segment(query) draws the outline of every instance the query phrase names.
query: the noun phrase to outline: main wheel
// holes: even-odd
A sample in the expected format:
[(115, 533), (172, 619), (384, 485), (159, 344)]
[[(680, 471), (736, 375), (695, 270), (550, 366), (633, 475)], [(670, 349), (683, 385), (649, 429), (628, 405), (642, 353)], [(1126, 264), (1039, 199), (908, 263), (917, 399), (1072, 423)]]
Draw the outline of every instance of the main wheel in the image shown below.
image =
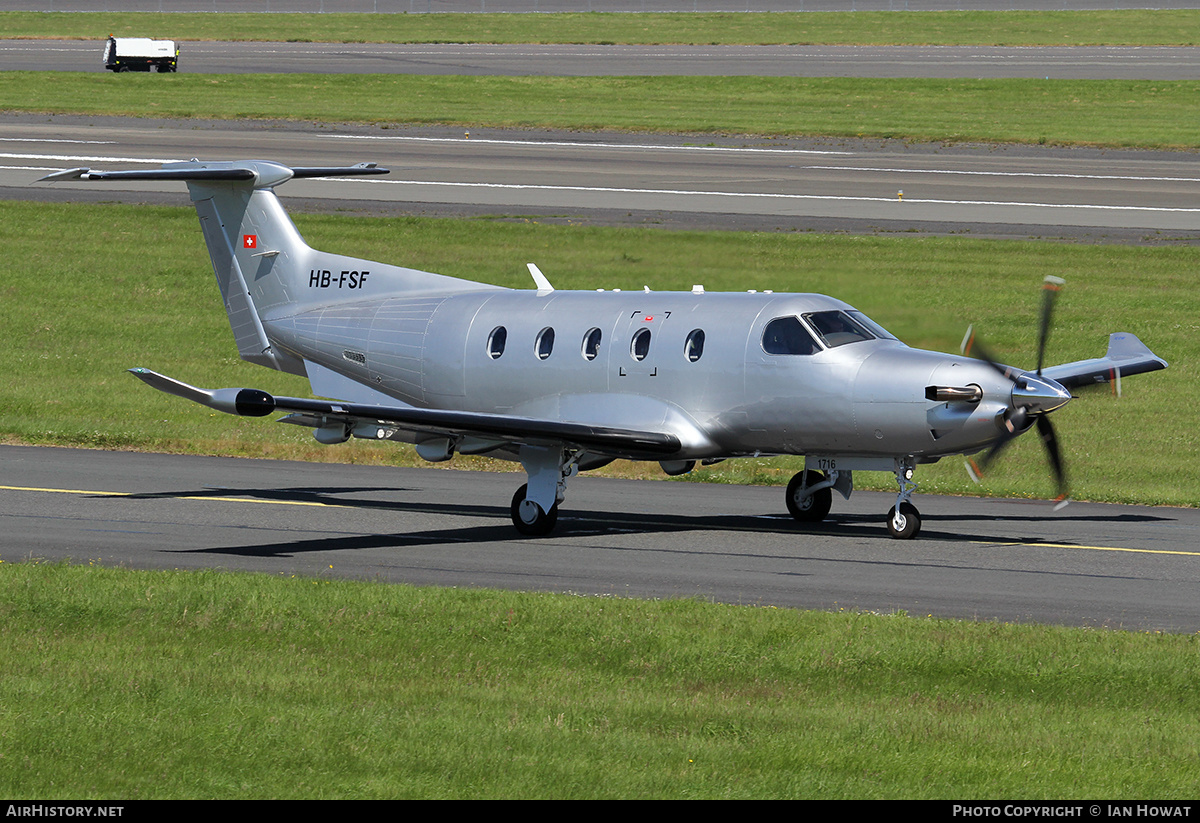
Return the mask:
[(520, 533), (529, 536), (543, 536), (551, 532), (557, 523), (558, 513), (558, 504), (553, 505), (547, 514), (536, 502), (526, 499), (527, 491), (527, 484), (523, 484), (513, 496), (510, 510), (513, 524)]
[(887, 526), (892, 537), (899, 539), (910, 539), (916, 537), (921, 528), (921, 519), (918, 511), (912, 504), (905, 502), (900, 505), (899, 513), (894, 506), (889, 511), (887, 517)]
[(832, 500), (831, 488), (827, 487), (805, 496), (801, 494), (802, 487), (806, 485), (810, 487), (825, 480), (824, 474), (816, 471), (807, 471), (807, 483), (805, 483), (805, 472), (798, 472), (788, 484), (786, 495), (787, 508), (793, 518), (801, 522), (818, 522), (826, 518), (831, 508)]

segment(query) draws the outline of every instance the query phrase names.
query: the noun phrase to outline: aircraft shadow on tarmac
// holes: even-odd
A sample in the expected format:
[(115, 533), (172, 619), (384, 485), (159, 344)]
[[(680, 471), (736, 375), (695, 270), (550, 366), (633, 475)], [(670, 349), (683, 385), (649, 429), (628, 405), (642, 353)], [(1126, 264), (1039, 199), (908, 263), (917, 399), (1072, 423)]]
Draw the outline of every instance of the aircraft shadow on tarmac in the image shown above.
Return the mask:
[[(314, 552), (413, 546), (419, 545), (523, 542), (530, 539), (514, 535), (509, 523), (509, 509), (493, 505), (369, 499), (351, 496), (364, 494), (429, 493), (424, 489), (393, 487), (347, 486), (343, 487), (299, 487), (270, 489), (210, 487), (199, 490), (164, 491), (120, 496), (124, 500), (192, 499), (242, 497), (252, 500), (313, 504), (386, 512), (495, 518), (496, 524), (393, 533), (350, 534), (240, 546), (187, 549), (182, 551), (259, 557), (288, 556)], [(599, 512), (584, 509), (563, 511), (559, 530), (551, 537), (533, 539), (551, 545), (559, 540), (612, 533), (662, 534), (695, 531), (789, 534), (811, 537), (848, 538), (878, 538), (885, 541), (887, 536), (881, 517), (875, 514), (834, 514), (821, 524), (799, 524), (786, 515), (703, 515)], [(1045, 535), (989, 534), (969, 527), (984, 523), (1037, 524), (1081, 522), (1130, 523), (1169, 522), (1171, 517), (1137, 513), (1075, 514), (1068, 508), (1060, 512), (1002, 515), (971, 513), (960, 515), (928, 514), (919, 540), (985, 543), (1071, 543), (1070, 539), (1048, 539)], [(968, 527), (960, 529), (950, 526), (961, 523)]]
[[(496, 507), (493, 514), (501, 522), (495, 525), (406, 533), (346, 535), (242, 546), (184, 550), (184, 553), (225, 555), (263, 559), (296, 557), (309, 553), (423, 547), (434, 545), (488, 544), (493, 551), (507, 544), (526, 542), (529, 538), (515, 538), (505, 519), (506, 511)], [(681, 562), (693, 555), (736, 558), (740, 560), (757, 559), (787, 563), (822, 562), (871, 567), (898, 567), (963, 571), (997, 571), (996, 567), (945, 561), (897, 559), (893, 556), (874, 558), (851, 557), (839, 558), (806, 554), (785, 555), (756, 553), (742, 549), (703, 551), (679, 547), (651, 546), (609, 546), (606, 550), (625, 553), (666, 555), (679, 558)], [(682, 523), (665, 523), (661, 517), (622, 517), (621, 527), (577, 528), (589, 518), (562, 519), (566, 526), (558, 536), (565, 538), (584, 537), (615, 531), (653, 534), (694, 530), (753, 531), (779, 531), (775, 529), (744, 527), (744, 518), (730, 516), (691, 518), (665, 518), (669, 520), (687, 520)], [(837, 537), (880, 537), (882, 549), (895, 545), (879, 532), (878, 518), (869, 518), (870, 526), (831, 529), (810, 534)], [(1004, 569), (1011, 573), (1070, 578), (1108, 579), (1129, 577), (1107, 573), (1021, 568), (1014, 566)], [(534, 538), (549, 551), (556, 544), (576, 549), (579, 543), (552, 539)], [(776, 570), (776, 575), (807, 578), (812, 572), (798, 569)], [(1012, 538), (976, 538), (974, 542), (1011, 544), (1019, 541)], [(941, 542), (964, 539), (948, 535), (932, 535), (931, 539)]]

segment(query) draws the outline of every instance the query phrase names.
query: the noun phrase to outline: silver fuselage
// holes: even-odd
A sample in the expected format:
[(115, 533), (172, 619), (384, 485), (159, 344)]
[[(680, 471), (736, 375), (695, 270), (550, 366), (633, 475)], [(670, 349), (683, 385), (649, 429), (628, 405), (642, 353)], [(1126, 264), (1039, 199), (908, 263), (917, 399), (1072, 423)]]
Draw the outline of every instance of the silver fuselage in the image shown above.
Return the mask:
[[(263, 325), (272, 344), (295, 358), (319, 364), (413, 406), (675, 432), (683, 444), (678, 458), (693, 459), (781, 453), (928, 459), (975, 450), (996, 439), (996, 416), (1008, 406), (1011, 383), (978, 360), (913, 349), (884, 336), (802, 354), (770, 354), (763, 348), (763, 329), (772, 319), (828, 310), (853, 310), (848, 304), (820, 294), (526, 291), (482, 287), (478, 290), (339, 303), (298, 312), (266, 313)], [(924, 398), (926, 385), (973, 385), (984, 389), (979, 404), (937, 403)], [(704, 333), (700, 357), (687, 342), (697, 329)], [(504, 348), (497, 357), (492, 335), (504, 328)], [(648, 344), (636, 349), (633, 338), (650, 333)], [(553, 345), (546, 345), (545, 330), (553, 331)]]

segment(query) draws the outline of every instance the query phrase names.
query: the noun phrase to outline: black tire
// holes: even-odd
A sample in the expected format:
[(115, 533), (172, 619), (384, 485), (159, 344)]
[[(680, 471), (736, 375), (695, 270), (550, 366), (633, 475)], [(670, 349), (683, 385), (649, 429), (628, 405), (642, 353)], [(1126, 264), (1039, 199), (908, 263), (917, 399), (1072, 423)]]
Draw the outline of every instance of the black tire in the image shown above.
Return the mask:
[(909, 503), (901, 503), (899, 519), (896, 515), (896, 506), (890, 509), (887, 516), (887, 527), (892, 537), (898, 539), (913, 539), (919, 534), (921, 527), (921, 518), (917, 509)]
[(536, 511), (534, 519), (529, 522), (522, 518), (522, 504), (526, 501), (527, 484), (523, 484), (516, 492), (513, 497), (510, 509), (511, 518), (514, 526), (521, 534), (528, 536), (543, 536), (549, 534), (554, 528), (557, 522), (558, 514), (558, 507), (557, 502), (547, 514), (537, 503), (529, 501)]
[[(787, 487), (786, 500), (788, 511), (794, 519), (800, 522), (819, 522), (825, 519), (831, 509), (832, 501), (831, 488), (827, 487), (810, 494), (804, 500), (800, 499), (801, 488), (805, 485), (805, 472), (799, 472), (792, 478)], [(821, 472), (807, 471), (807, 485), (812, 486), (823, 481), (825, 477)]]

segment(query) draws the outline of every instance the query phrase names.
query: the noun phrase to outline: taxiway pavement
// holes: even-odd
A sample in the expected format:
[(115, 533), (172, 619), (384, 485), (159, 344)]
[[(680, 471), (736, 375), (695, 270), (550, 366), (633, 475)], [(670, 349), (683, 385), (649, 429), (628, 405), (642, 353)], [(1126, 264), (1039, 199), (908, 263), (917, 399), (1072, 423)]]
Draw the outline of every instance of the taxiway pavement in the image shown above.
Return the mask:
[(222, 568), (283, 575), (328, 576), (427, 585), (495, 587), (601, 596), (694, 597), (744, 605), (859, 610), (1154, 631), (1200, 631), (1200, 510), (1074, 503), (1057, 513), (1047, 502), (916, 496), (924, 518), (922, 536), (913, 542), (889, 539), (882, 517), (895, 495), (856, 492), (848, 503), (837, 499), (830, 520), (817, 527), (799, 525), (786, 516), (782, 489), (580, 477), (573, 479), (554, 535), (527, 539), (514, 532), (507, 509), (521, 475), (27, 447), (0, 446), (0, 559), (9, 562), (33, 558), (140, 568)]

